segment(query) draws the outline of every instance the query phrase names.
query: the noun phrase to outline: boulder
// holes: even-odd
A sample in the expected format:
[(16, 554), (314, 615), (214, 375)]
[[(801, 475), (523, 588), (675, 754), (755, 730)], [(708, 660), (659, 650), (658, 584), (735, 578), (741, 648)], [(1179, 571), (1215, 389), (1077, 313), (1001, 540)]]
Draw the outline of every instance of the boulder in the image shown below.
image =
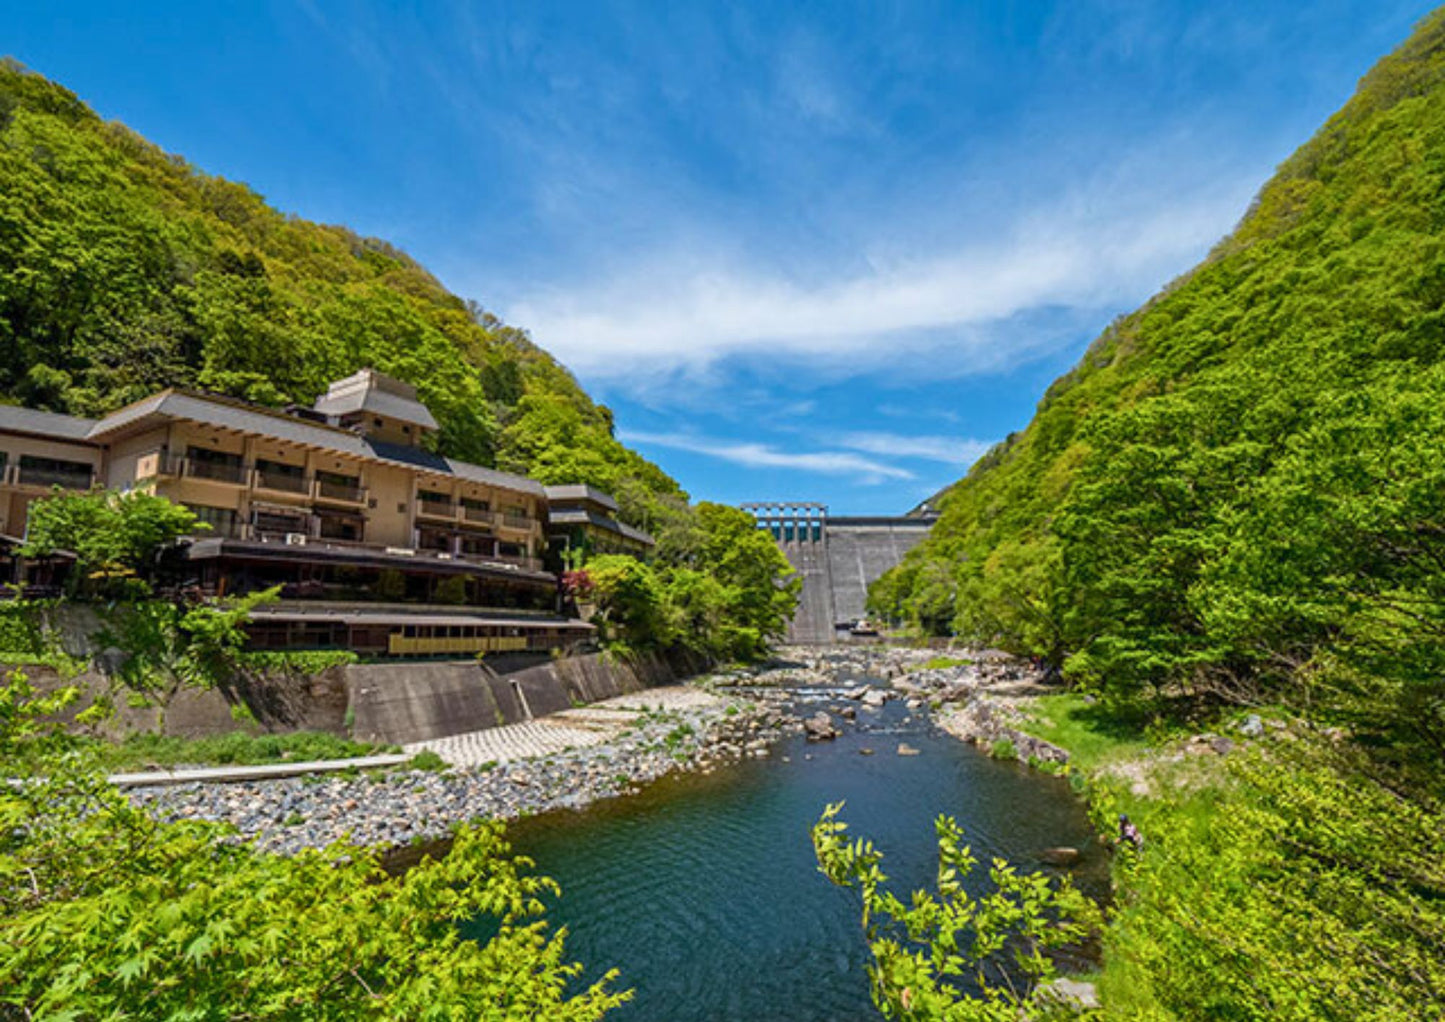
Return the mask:
[(1064, 867), (1070, 867), (1078, 864), (1081, 859), (1081, 853), (1077, 848), (1066, 846), (1058, 846), (1044, 849), (1039, 854), (1039, 859), (1049, 865)]
[(1036, 997), (1040, 1002), (1051, 1002), (1078, 1010), (1092, 1010), (1101, 1007), (1095, 986), (1091, 983), (1066, 977), (1058, 977), (1038, 990)]
[(822, 741), (835, 739), (840, 734), (834, 726), (830, 717), (826, 712), (821, 711), (803, 722), (806, 735), (808, 741)]

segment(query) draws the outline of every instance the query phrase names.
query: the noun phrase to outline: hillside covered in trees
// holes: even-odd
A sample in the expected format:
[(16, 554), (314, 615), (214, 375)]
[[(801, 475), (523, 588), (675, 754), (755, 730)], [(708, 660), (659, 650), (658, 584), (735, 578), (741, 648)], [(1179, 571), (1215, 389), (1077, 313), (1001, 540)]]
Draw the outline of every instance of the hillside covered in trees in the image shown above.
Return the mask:
[(1354, 97), (1267, 182), (1239, 225), (1200, 266), (1099, 336), (1077, 367), (1047, 390), (1029, 427), (991, 452), (942, 497), (942, 516), (930, 539), (871, 591), (874, 609), (934, 634), (954, 634), (1049, 660), (1075, 681), (1152, 712), (1179, 696), (1190, 705), (1285, 700), (1328, 708), (1364, 739), (1405, 756), (1445, 751), (1445, 14), (1439, 11), (1362, 80)]
[(1087, 791), (1101, 833), (1144, 835), (1116, 857), (1099, 987), (1106, 1019), (1437, 1019), (1445, 1009), (1445, 789), (1438, 766), (1445, 751), (1445, 8), (1361, 80), (1353, 99), (1276, 171), (1234, 230), (1192, 271), (1104, 331), (1075, 368), (1048, 388), (1029, 427), (992, 450), (941, 496), (941, 517), (928, 540), (870, 589), (871, 609), (918, 630), (1040, 658), (1076, 690), (1035, 701), (1028, 725), (1068, 747), (1074, 787)]
[(68, 90), (10, 61), (0, 62), (0, 400), (79, 415), (98, 416), (168, 386), (196, 387), (274, 405), (312, 402), (328, 382), (368, 365), (413, 383), (440, 423), (439, 446), (448, 455), (529, 475), (545, 483), (587, 481), (617, 495), (630, 522), (657, 530), (683, 512), (686, 497), (668, 475), (615, 440), (610, 410), (591, 401), (569, 372), (515, 329), (444, 289), (424, 268), (388, 243), (278, 212), (248, 187), (201, 172), (116, 123), (104, 121)]

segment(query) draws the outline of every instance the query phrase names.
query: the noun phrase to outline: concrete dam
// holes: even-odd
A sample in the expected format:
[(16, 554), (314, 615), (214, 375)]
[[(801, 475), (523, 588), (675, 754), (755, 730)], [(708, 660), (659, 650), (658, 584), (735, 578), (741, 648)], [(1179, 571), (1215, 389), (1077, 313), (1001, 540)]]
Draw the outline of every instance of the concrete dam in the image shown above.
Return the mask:
[(935, 513), (915, 512), (905, 516), (829, 516), (826, 505), (806, 502), (782, 503), (761, 502), (742, 505), (773, 537), (803, 582), (799, 604), (787, 636), (789, 642), (808, 644), (826, 643), (846, 639), (852, 625), (866, 617), (867, 586), (902, 560), (903, 556), (926, 536), (936, 520)]

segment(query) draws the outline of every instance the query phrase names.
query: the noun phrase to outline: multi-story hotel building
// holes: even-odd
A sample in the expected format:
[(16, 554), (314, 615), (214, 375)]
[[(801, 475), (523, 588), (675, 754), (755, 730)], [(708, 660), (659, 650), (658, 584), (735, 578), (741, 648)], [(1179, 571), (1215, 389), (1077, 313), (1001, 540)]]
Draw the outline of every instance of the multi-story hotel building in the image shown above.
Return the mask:
[(617, 520), (618, 505), (611, 495), (585, 484), (545, 486), (545, 494), (548, 504), (548, 543), (552, 549), (560, 552), (581, 550), (586, 553), (622, 553), (644, 559), (653, 551), (654, 541), (651, 535)]
[(168, 389), (96, 421), (13, 407), (0, 407), (0, 536), (21, 537), (29, 503), (55, 488), (147, 490), (189, 507), (205, 526), (180, 553), (187, 586), (206, 595), (237, 594), (280, 584), (283, 600), (254, 614), (253, 641), (262, 647), (349, 647), (368, 654), (467, 653), (496, 649), (553, 648), (587, 636), (588, 626), (556, 616), (556, 577), (541, 564), (548, 536), (546, 490), (533, 480), (433, 454), (423, 442), (438, 426), (411, 386), (369, 369), (335, 383), (312, 407), (279, 411), (212, 394)]

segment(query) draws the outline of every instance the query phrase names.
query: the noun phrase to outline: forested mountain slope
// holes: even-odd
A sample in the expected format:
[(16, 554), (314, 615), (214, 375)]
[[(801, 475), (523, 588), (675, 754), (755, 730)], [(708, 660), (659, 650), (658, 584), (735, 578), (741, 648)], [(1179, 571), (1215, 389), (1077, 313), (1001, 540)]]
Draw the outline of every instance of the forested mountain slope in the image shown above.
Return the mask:
[(441, 424), (439, 447), (449, 455), (532, 475), (544, 482), (589, 481), (619, 495), (627, 518), (653, 528), (682, 504), (679, 488), (665, 473), (613, 439), (610, 411), (593, 403), (567, 371), (522, 334), (445, 290), (424, 268), (387, 243), (279, 213), (246, 186), (202, 173), (117, 124), (104, 122), (69, 91), (9, 61), (0, 63), (0, 400), (94, 417), (167, 386), (199, 387), (276, 405), (314, 400), (328, 382), (370, 365), (413, 383)]
[(1028, 428), (988, 455), (943, 497), (942, 517), (930, 539), (872, 590), (875, 611), (905, 617), (930, 633), (950, 632), (1049, 658), (1073, 678), (1125, 700), (1202, 694), (1231, 700), (1316, 695), (1381, 739), (1445, 752), (1445, 123), (1445, 12), (1436, 12), (1362, 80), (1354, 97), (1268, 181), (1236, 230), (1195, 270), (1103, 333), (1076, 368), (1049, 388)]

